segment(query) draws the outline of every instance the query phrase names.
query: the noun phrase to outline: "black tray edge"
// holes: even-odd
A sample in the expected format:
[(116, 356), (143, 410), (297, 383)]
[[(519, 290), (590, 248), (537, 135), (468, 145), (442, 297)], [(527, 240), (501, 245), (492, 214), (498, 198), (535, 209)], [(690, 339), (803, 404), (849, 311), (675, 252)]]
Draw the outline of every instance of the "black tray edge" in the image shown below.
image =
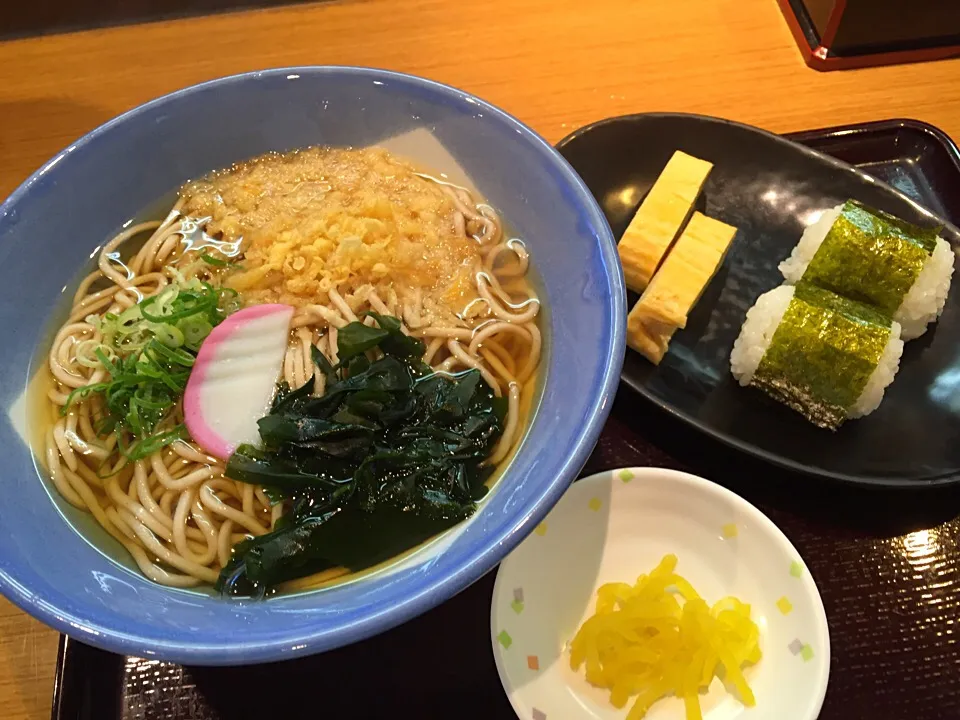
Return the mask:
[[(912, 129), (932, 136), (935, 147), (944, 152), (951, 162), (951, 172), (960, 172), (957, 147), (945, 132), (928, 123), (907, 119), (892, 119), (781, 134), (724, 117), (682, 112), (651, 111), (603, 118), (576, 129), (560, 140), (554, 147), (562, 153), (567, 144), (599, 128), (621, 122), (651, 117), (695, 119), (744, 128), (783, 142), (798, 144), (807, 153), (819, 156), (832, 165), (861, 174), (870, 175), (859, 167), (862, 163), (853, 164), (830, 152), (825, 146), (831, 139), (858, 134), (868, 136), (899, 129)], [(688, 426), (697, 428), (706, 437), (752, 456), (773, 466), (829, 482), (837, 481), (867, 489), (898, 492), (935, 489), (960, 484), (960, 477), (953, 473), (915, 480), (907, 488), (897, 479), (874, 477), (869, 478), (819, 469), (813, 472), (799, 463), (750, 445), (705, 426), (663, 401), (650, 395), (622, 374), (621, 383), (666, 414)], [(878, 179), (873, 179), (913, 206), (929, 219), (952, 229), (954, 233), (960, 234), (960, 228), (953, 226), (950, 221), (919, 204), (913, 197)]]
[(856, 136), (901, 129), (911, 130), (928, 136), (936, 143), (941, 146), (952, 161), (960, 175), (960, 149), (951, 137), (938, 127), (924, 121), (906, 118), (892, 118), (883, 120), (837, 126), (823, 129), (785, 133), (784, 137), (803, 144), (810, 142), (820, 142), (831, 137), (855, 135)]
[(68, 717), (64, 709), (65, 697), (69, 700), (69, 695), (65, 694), (63, 687), (68, 669), (65, 662), (65, 656), (66, 646), (68, 642), (73, 642), (66, 636), (61, 634), (59, 640), (57, 658), (54, 678), (53, 697), (51, 716), (52, 720), (57, 720)]

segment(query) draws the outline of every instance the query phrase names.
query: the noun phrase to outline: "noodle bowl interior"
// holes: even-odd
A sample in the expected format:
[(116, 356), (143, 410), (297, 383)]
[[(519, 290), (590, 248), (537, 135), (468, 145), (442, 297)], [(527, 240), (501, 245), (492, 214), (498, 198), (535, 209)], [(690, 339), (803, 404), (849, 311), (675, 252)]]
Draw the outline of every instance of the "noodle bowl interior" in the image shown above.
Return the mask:
[[(523, 435), (522, 397), (530, 398), (541, 353), (540, 303), (528, 278), (530, 258), (522, 241), (508, 237), (498, 213), (464, 188), (443, 182), (380, 148), (352, 149), (320, 147), (258, 157), (184, 185), (166, 217), (129, 227), (102, 246), (95, 269), (83, 278), (50, 348), (42, 460), (57, 490), (67, 502), (89, 513), (129, 554), (146, 577), (175, 588), (209, 585), (234, 594), (262, 594), (295, 582), (327, 580), (363, 570), (409, 549), (469, 516), (485, 490), (491, 471), (508, 457)], [(258, 426), (262, 441), (220, 458), (190, 436), (184, 421), (184, 396), (194, 363), (211, 331), (233, 314), (259, 304), (292, 307), (286, 349), (276, 369), (277, 393)], [(351, 540), (359, 535), (367, 539), (362, 553)]]

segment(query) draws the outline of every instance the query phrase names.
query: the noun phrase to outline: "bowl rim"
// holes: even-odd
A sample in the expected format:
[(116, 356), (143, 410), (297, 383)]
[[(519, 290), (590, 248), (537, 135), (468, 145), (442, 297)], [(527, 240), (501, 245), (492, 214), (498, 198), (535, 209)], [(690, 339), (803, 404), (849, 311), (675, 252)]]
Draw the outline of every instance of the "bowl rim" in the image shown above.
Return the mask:
[(168, 640), (118, 628), (100, 618), (87, 618), (69, 608), (59, 607), (19, 582), (16, 567), (0, 568), (0, 593), (20, 608), (60, 632), (106, 650), (120, 654), (145, 653), (157, 659), (201, 665), (234, 665), (289, 659), (351, 644), (406, 622), (460, 592), (488, 572), (540, 522), (566, 490), (592, 453), (611, 408), (625, 354), (626, 290), (612, 231), (589, 189), (565, 158), (536, 131), (501, 109), (459, 88), (410, 74), (369, 67), (341, 65), (305, 65), (256, 70), (217, 78), (172, 91), (125, 111), (67, 145), (35, 171), (0, 204), (0, 218), (7, 216), (36, 183), (63, 158), (64, 154), (87, 145), (119, 125), (168, 102), (212, 87), (253, 82), (294, 74), (343, 75), (398, 82), (458, 102), (468, 102), (512, 128), (544, 156), (546, 163), (554, 166), (571, 189), (599, 240), (599, 253), (604, 265), (612, 270), (604, 275), (612, 314), (609, 320), (610, 345), (600, 361), (597, 391), (584, 408), (584, 421), (561, 466), (529, 512), (499, 532), (483, 535), (483, 541), (447, 575), (419, 585), (414, 592), (395, 605), (365, 613), (357, 622), (331, 629), (323, 626), (259, 643)]

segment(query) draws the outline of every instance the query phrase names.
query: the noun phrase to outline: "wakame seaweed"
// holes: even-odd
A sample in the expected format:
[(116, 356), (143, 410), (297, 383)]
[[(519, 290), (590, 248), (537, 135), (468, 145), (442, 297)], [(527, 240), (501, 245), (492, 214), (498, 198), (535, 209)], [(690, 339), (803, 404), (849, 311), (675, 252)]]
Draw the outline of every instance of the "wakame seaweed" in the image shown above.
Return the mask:
[(218, 589), (233, 595), (261, 595), (277, 584), (337, 566), (357, 571), (377, 564), (415, 546), (470, 516), (487, 490), (484, 483), (492, 469), (483, 464), (503, 432), (506, 401), (497, 397), (475, 369), (453, 375), (436, 373), (422, 363), (423, 341), (403, 334), (398, 318), (370, 313), (378, 328), (354, 321), (338, 332), (338, 365), (333, 366), (317, 350), (313, 359), (328, 381), (323, 396), (313, 396), (313, 379), (294, 391), (282, 383), (268, 415), (258, 421), (262, 447), (241, 446), (228, 461), (226, 474), (235, 480), (263, 485), (271, 497), (288, 505), (274, 531), (239, 543), (218, 581)]

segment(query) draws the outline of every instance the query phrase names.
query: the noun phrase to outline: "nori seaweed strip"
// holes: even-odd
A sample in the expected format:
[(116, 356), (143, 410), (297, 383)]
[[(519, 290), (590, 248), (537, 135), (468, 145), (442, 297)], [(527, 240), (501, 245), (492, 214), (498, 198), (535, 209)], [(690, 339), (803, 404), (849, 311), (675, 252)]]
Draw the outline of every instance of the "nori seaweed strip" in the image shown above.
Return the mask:
[(847, 201), (805, 271), (802, 280), (852, 300), (871, 305), (892, 316), (900, 306), (936, 245), (939, 228), (927, 229), (912, 225), (890, 215), (867, 207), (854, 201)]
[(758, 367), (751, 384), (805, 416), (811, 423), (834, 430), (846, 419), (849, 410), (861, 395), (871, 375), (876, 368), (891, 335), (891, 320), (875, 309), (802, 282), (796, 287), (794, 296), (784, 314)]

